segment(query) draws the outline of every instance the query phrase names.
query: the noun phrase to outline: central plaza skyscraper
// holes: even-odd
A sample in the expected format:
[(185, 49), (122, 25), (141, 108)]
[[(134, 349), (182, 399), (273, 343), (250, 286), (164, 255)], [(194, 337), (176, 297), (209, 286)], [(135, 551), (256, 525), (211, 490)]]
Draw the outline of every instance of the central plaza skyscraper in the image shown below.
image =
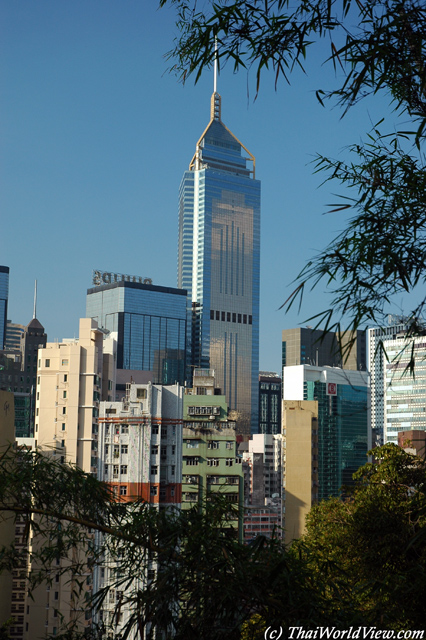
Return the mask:
[(236, 411), (237, 433), (256, 433), (258, 429), (259, 312), (260, 244), (260, 182), (255, 179), (255, 158), (224, 124), (221, 119), (221, 97), (215, 90), (212, 96), (210, 121), (197, 143), (195, 154), (181, 182), (179, 204), (178, 287), (187, 290), (191, 305), (191, 364), (196, 367), (213, 369), (217, 383), (227, 400), (229, 409)]

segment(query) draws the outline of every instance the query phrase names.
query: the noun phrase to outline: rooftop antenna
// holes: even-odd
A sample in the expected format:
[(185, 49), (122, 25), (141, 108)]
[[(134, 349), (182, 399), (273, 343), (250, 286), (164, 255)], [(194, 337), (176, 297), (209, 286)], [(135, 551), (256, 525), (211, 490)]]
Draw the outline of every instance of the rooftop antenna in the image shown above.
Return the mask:
[(35, 280), (35, 284), (34, 299), (34, 304), (33, 319), (36, 319), (36, 311), (37, 293), (37, 280)]
[(215, 37), (215, 42), (214, 65), (214, 91), (211, 100), (211, 120), (221, 120), (221, 98), (217, 91), (217, 72), (218, 70), (217, 37)]
[(217, 66), (218, 62), (217, 49), (217, 35), (215, 38), (215, 47), (214, 66), (214, 93), (217, 93)]

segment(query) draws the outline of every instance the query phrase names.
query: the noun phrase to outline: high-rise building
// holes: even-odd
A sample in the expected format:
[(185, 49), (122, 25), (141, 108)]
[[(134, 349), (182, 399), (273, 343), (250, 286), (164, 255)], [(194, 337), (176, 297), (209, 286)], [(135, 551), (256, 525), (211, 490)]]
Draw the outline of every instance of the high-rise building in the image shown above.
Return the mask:
[[(167, 385), (178, 383), (184, 386), (186, 371), (186, 339), (187, 327), (186, 292), (179, 289), (122, 280), (93, 287), (87, 291), (87, 299), (86, 316), (95, 319), (101, 329), (109, 331), (117, 341), (117, 383), (123, 382), (123, 392), (132, 375), (134, 382), (150, 382)], [(144, 380), (134, 372), (146, 372), (147, 376)]]
[(260, 182), (255, 179), (255, 158), (224, 124), (221, 118), (221, 96), (215, 91), (212, 96), (210, 121), (197, 143), (195, 154), (181, 182), (179, 201), (178, 288), (187, 289), (192, 308), (191, 345), (193, 367), (214, 368), (217, 383), (226, 397), (230, 409), (235, 411), (238, 432), (248, 435), (258, 430), (259, 289), (260, 257)]
[[(96, 476), (98, 472), (98, 425), (99, 405), (101, 400), (112, 400), (114, 381), (114, 344), (112, 340), (104, 340), (104, 333), (98, 329), (97, 323), (89, 318), (82, 318), (80, 322), (78, 339), (65, 340), (60, 343), (47, 343), (45, 348), (38, 350), (37, 392), (35, 426), (36, 446), (60, 462), (69, 462)], [(76, 576), (62, 572), (56, 574), (53, 590), (50, 585), (42, 584), (34, 590), (32, 599), (28, 598), (26, 602), (24, 640), (57, 634), (60, 625), (57, 610), (64, 616), (63, 622), (78, 621), (82, 631), (90, 626), (90, 619), (85, 619), (85, 612), (78, 598), (73, 596)], [(41, 544), (40, 538), (35, 535), (33, 544)], [(87, 589), (92, 589), (88, 580)], [(56, 571), (53, 563), (52, 572)]]
[(368, 328), (367, 335), (368, 346), (367, 359), (368, 370), (370, 374), (370, 392), (371, 396), (370, 421), (373, 437), (373, 446), (379, 446), (383, 444), (384, 440), (385, 393), (385, 376), (386, 364), (383, 357), (384, 352), (386, 352), (388, 341), (395, 340), (398, 335), (404, 335), (407, 330), (407, 322), (401, 317), (390, 315), (388, 318), (388, 325), (383, 327)]
[(281, 409), (282, 387), (282, 380), (276, 373), (260, 371), (259, 374), (259, 432), (262, 434), (281, 434)]
[(21, 335), (23, 334), (25, 328), (24, 325), (13, 323), (9, 320), (7, 320), (6, 333), (5, 349), (10, 350), (19, 350), (20, 348)]
[(0, 350), (5, 348), (6, 338), (7, 316), (8, 299), (9, 285), (9, 267), (4, 266), (0, 266)]
[[(371, 446), (371, 437), (368, 421), (368, 402), (369, 398), (368, 377), (366, 372), (344, 370), (332, 367), (316, 367), (308, 365), (283, 368), (283, 401), (316, 401), (318, 405), (318, 500), (326, 499), (331, 496), (339, 496), (341, 487), (353, 484), (352, 474), (361, 466), (367, 462), (367, 452)], [(310, 460), (311, 449), (307, 453)], [(286, 458), (290, 453), (286, 451)]]
[[(426, 335), (407, 339), (403, 333), (399, 337), (385, 342), (386, 352), (382, 354), (382, 361), (384, 396), (384, 442), (398, 444), (398, 433), (408, 431), (426, 431), (426, 369), (425, 365), (426, 357)], [(410, 365), (414, 366), (414, 374), (410, 372)]]
[(347, 370), (366, 370), (366, 335), (364, 330), (356, 331), (356, 338), (348, 355), (345, 350), (352, 337), (350, 332), (342, 333), (341, 338), (335, 332), (325, 332), (308, 327), (300, 328), (282, 330), (282, 367), (304, 365), (341, 367)]
[[(197, 503), (201, 504), (217, 493), (225, 496), (228, 501), (238, 507), (241, 515), (243, 497), (243, 481), (241, 460), (236, 454), (236, 423), (228, 420), (228, 409), (225, 396), (216, 394), (214, 371), (207, 369), (195, 369), (192, 388), (186, 390), (184, 401), (182, 504), (183, 509), (191, 507)], [(229, 522), (242, 539), (241, 519)]]

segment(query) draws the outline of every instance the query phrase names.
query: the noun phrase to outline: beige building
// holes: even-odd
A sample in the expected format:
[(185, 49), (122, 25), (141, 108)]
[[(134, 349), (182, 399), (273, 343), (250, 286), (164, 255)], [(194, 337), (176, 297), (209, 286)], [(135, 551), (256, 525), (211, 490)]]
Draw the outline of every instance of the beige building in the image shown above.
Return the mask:
[(282, 413), (284, 446), (283, 451), (284, 493), (283, 497), (284, 515), (285, 543), (289, 544), (292, 540), (299, 538), (305, 531), (305, 519), (310, 510), (312, 505), (318, 502), (318, 401), (288, 401), (284, 400)]
[[(101, 400), (113, 400), (114, 378), (114, 341), (104, 339), (104, 333), (98, 329), (97, 322), (89, 318), (80, 320), (79, 339), (65, 340), (61, 343), (49, 343), (38, 352), (35, 430), (36, 447), (64, 462), (66, 461), (77, 465), (85, 471), (97, 476), (97, 441), (99, 406)], [(73, 583), (68, 575), (58, 575), (52, 565), (53, 584), (42, 585), (33, 592), (34, 600), (26, 598), (24, 640), (33, 640), (56, 634), (60, 626), (59, 610), (65, 622), (78, 619), (82, 629), (91, 625), (91, 619), (84, 619), (84, 610), (72, 596)], [(91, 588), (89, 575), (87, 589)]]

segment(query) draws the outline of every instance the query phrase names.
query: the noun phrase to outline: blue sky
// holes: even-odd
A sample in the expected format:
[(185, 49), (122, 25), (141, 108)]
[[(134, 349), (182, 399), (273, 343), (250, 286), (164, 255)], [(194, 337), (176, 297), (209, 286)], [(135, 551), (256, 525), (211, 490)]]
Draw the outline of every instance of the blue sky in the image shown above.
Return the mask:
[[(34, 279), (38, 280), (38, 316), (51, 340), (77, 335), (79, 317), (85, 316), (85, 295), (94, 269), (152, 277), (154, 284), (176, 287), (177, 239), (177, 199), (180, 180), (194, 153), (196, 142), (208, 122), (214, 73), (206, 73), (196, 87), (190, 79), (184, 87), (167, 71), (169, 64), (164, 55), (171, 48), (176, 32), (172, 7), (158, 10), (156, 0), (71, 0), (0, 0), (0, 133), (2, 142), (0, 156), (1, 219), (0, 264), (10, 266), (9, 319), (25, 325), (32, 317)], [(262, 180), (260, 369), (279, 371), (281, 360), (281, 329), (307, 324), (303, 321), (330, 303), (322, 288), (307, 296), (302, 311), (285, 314), (277, 309), (291, 291), (291, 283), (308, 259), (324, 247), (345, 224), (344, 214), (325, 215), (327, 203), (336, 201), (330, 182), (320, 188), (321, 176), (314, 175), (311, 162), (317, 152), (343, 158), (347, 144), (360, 141), (367, 130), (386, 113), (387, 105), (379, 99), (359, 105), (341, 121), (339, 109), (323, 109), (316, 101), (314, 90), (335, 85), (333, 67), (320, 65), (330, 46), (325, 40), (309, 62), (306, 75), (299, 71), (292, 76), (291, 87), (282, 80), (275, 92), (273, 75), (264, 75), (258, 100), (254, 100), (254, 74), (233, 74), (230, 66), (222, 70), (218, 81), (223, 121), (256, 157), (256, 177)]]

